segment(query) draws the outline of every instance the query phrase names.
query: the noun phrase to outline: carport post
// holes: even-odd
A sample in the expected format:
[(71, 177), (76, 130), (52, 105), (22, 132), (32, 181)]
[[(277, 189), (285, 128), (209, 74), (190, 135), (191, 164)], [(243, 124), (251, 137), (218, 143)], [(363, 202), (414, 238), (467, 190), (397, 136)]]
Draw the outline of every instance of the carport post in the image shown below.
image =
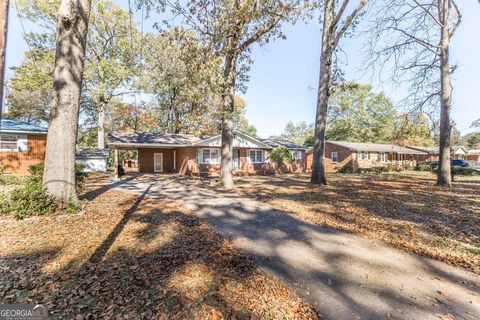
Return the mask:
[(118, 160), (119, 162), (118, 151), (117, 146), (114, 146), (114, 179), (117, 180), (119, 179), (118, 168)]

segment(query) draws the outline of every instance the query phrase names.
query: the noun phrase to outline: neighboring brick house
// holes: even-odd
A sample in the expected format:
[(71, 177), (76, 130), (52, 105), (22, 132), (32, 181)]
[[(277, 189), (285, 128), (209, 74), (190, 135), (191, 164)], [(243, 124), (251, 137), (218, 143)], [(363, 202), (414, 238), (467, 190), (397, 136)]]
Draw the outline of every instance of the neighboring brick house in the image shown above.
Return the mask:
[[(381, 166), (385, 166), (389, 164), (396, 166), (414, 166), (428, 153), (395, 145), (387, 144), (359, 143), (354, 142), (332, 141), (325, 141), (325, 170), (328, 172), (333, 172), (344, 169), (349, 169), (355, 171), (362, 168), (368, 168)], [(311, 169), (313, 162), (313, 152), (311, 149), (307, 151), (307, 169)]]
[(46, 147), (47, 129), (43, 127), (16, 120), (6, 118), (2, 118), (0, 122), (0, 163), (3, 168), (3, 172), (8, 174), (29, 175), (28, 169), (30, 166), (44, 161)]
[[(425, 152), (427, 155), (420, 158), (419, 161), (423, 162), (438, 161), (439, 159), (439, 148), (437, 147), (431, 147), (411, 146), (407, 146), (407, 148)], [(461, 159), (468, 160), (468, 156), (469, 150), (463, 146), (457, 146), (457, 145), (451, 147), (451, 158), (454, 159)]]
[[(221, 147), (221, 136), (199, 136), (183, 134), (169, 134), (112, 132), (108, 136), (108, 145), (115, 150), (122, 150), (134, 149), (138, 150), (138, 171), (142, 173), (170, 173), (218, 175), (220, 171)], [(288, 141), (272, 139), (257, 139), (240, 132), (235, 132), (233, 144), (233, 169), (235, 173), (254, 174), (267, 174), (279, 169), (285, 172), (305, 172), (305, 154), (306, 148)], [(296, 159), (294, 163), (285, 165), (280, 168), (269, 160), (269, 152), (278, 145), (284, 145), (290, 150)]]
[(466, 159), (471, 165), (476, 166), (480, 166), (480, 149), (472, 149), (467, 151)]

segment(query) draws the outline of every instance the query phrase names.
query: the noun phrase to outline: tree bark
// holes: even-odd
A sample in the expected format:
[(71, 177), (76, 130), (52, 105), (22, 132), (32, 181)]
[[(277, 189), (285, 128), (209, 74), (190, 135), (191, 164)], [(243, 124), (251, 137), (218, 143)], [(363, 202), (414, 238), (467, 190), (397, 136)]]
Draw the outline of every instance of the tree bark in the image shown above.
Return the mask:
[(106, 108), (105, 104), (102, 102), (97, 106), (99, 107), (98, 111), (97, 132), (97, 148), (104, 149), (105, 147), (105, 124), (106, 112)]
[(313, 152), (313, 159), (311, 179), (311, 183), (327, 185), (325, 173), (324, 159), (325, 155), (325, 136), (327, 115), (330, 92), (331, 75), (334, 35), (333, 20), (334, 22), (334, 0), (327, 0), (325, 4), (321, 49), (320, 66), (319, 83), (318, 87), (316, 115), (315, 130)]
[(222, 98), (222, 122), (221, 145), (221, 161), (220, 184), (224, 189), (231, 189), (233, 186), (232, 166), (233, 144), (233, 123), (234, 101), (235, 76), (236, 68), (236, 59), (234, 54), (228, 53), (225, 58), (224, 75), (224, 88)]
[(6, 50), (7, 38), (8, 18), (9, 4), (9, 0), (2, 0), (0, 4), (0, 118), (2, 113), (4, 93), (4, 88), (5, 66)]
[(437, 185), (449, 187), (451, 186), (451, 167), (450, 163), (451, 147), (450, 143), (451, 137), (450, 111), (452, 102), (452, 94), (450, 78), (449, 52), (450, 34), (448, 19), (449, 21), (450, 0), (442, 0), (441, 19), (442, 24), (441, 31), (440, 50), (441, 96), (440, 134), (439, 141), (439, 168), (437, 176)]
[(90, 0), (62, 0), (59, 9), (57, 16), (56, 47), (53, 93), (48, 132), (43, 182), (49, 193), (65, 200), (76, 198), (75, 181), (75, 152), (78, 124), (79, 105), (85, 58), (85, 54), (88, 26), (88, 18), (90, 10)]

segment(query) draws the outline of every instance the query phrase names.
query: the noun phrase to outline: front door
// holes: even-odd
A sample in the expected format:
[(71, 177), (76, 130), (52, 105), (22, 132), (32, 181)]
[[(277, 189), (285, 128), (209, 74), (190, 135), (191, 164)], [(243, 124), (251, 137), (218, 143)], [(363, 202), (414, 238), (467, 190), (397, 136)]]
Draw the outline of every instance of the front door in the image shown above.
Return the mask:
[(163, 153), (154, 153), (154, 172), (163, 172)]
[(238, 170), (239, 168), (239, 150), (237, 149), (233, 149), (233, 161), (232, 166), (233, 170)]

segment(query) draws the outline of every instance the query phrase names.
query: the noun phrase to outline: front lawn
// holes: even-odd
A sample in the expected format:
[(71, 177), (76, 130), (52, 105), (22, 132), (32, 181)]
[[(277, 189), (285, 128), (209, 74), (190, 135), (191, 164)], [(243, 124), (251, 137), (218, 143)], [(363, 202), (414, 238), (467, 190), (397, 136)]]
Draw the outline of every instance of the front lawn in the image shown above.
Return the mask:
[(252, 260), (234, 248), (230, 242), (217, 233), (206, 223), (177, 203), (163, 202), (141, 197), (137, 197), (105, 188), (106, 178), (98, 175), (88, 181), (83, 197), (85, 206), (80, 213), (30, 217), (23, 220), (16, 220), (11, 217), (0, 217), (0, 300), (4, 303), (39, 303), (45, 305), (53, 318), (80, 319), (118, 319), (122, 318), (139, 319), (281, 319), (287, 318), (306, 319), (318, 318), (318, 314), (313, 308), (279, 281), (257, 269)]
[(310, 175), (263, 176), (236, 177), (236, 191), (242, 194), (268, 203), (298, 218), (329, 227), (354, 233), (374, 239), (379, 239), (396, 247), (437, 259), (466, 268), (480, 275), (480, 177), (458, 177), (452, 189), (435, 187), (433, 174), (426, 172), (409, 172), (405, 173), (376, 175), (332, 174), (328, 176), (329, 186), (314, 186), (309, 183)]

